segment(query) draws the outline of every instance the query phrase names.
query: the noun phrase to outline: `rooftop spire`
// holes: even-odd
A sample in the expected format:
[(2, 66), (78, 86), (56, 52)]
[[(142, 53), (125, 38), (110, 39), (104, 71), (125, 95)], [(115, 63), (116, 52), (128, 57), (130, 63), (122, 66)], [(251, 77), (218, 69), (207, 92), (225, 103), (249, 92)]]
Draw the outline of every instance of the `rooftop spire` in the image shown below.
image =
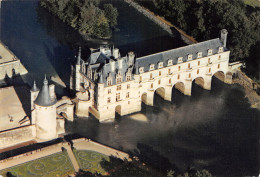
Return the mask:
[(138, 71), (138, 63), (136, 61), (135, 68), (135, 74), (138, 75), (139, 74)]
[(55, 104), (56, 103), (56, 99), (54, 100), (51, 99), (49, 92), (48, 80), (46, 78), (46, 74), (43, 82), (43, 86), (38, 95), (35, 101), (35, 105), (36, 104), (40, 106), (51, 106)]
[(98, 83), (104, 83), (103, 76), (103, 70), (101, 70)]
[(36, 83), (35, 79), (34, 82), (32, 89), (31, 87), (31, 91), (35, 92), (38, 91), (39, 91), (39, 90), (36, 84)]
[(77, 60), (77, 65), (80, 65), (81, 55), (81, 47), (79, 47), (79, 50)]

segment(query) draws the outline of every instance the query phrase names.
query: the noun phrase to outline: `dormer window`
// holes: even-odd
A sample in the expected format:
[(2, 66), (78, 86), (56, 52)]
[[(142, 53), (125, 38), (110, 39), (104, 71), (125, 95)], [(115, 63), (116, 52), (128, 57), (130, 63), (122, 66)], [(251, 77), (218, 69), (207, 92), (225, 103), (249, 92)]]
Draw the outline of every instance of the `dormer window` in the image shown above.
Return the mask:
[(144, 68), (142, 67), (140, 67), (139, 70), (140, 73), (143, 73), (144, 72)]
[(107, 85), (110, 86), (112, 85), (112, 77), (110, 72), (109, 75), (107, 78)]
[(121, 71), (118, 71), (118, 75), (121, 76)]
[(189, 54), (188, 57), (188, 61), (192, 60), (192, 54)]
[(198, 52), (197, 57), (197, 58), (201, 58), (202, 56), (202, 52)]
[(154, 69), (154, 64), (151, 64), (150, 67), (150, 71), (154, 70), (155, 68)]
[(112, 84), (112, 80), (108, 80), (107, 83), (108, 86), (111, 86)]
[(168, 62), (168, 66), (174, 65), (173, 64), (172, 59), (171, 61), (169, 58)]
[(127, 73), (126, 77), (126, 81), (130, 81), (131, 79), (131, 73)]
[(183, 61), (183, 57), (179, 57), (178, 59), (178, 63), (182, 63)]
[(122, 82), (122, 77), (117, 77), (117, 84)]
[(158, 68), (162, 68), (163, 66), (163, 62), (161, 62), (158, 64)]
[(218, 53), (219, 51), (219, 53), (223, 52), (223, 47), (219, 47)]
[(213, 54), (213, 50), (212, 49), (208, 49), (208, 55), (212, 55)]

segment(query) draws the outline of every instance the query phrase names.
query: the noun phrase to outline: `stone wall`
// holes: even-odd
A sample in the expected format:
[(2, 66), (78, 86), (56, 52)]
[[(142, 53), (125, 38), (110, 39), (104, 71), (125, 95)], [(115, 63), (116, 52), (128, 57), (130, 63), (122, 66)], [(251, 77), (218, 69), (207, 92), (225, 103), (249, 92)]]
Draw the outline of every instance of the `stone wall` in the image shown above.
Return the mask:
[(33, 125), (29, 125), (31, 126), (26, 126), (18, 128), (12, 130), (8, 130), (0, 133), (0, 149), (8, 147), (21, 143), (29, 141), (34, 139), (35, 135), (35, 126)]

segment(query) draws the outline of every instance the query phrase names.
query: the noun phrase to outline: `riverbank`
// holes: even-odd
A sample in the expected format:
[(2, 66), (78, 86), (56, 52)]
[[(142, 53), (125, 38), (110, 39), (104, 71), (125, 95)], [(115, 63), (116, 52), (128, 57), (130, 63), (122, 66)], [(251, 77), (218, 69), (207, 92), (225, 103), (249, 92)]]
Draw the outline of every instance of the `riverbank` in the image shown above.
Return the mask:
[(172, 29), (172, 28), (174, 29), (180, 34), (181, 38), (185, 43), (190, 44), (197, 43), (197, 41), (192, 37), (188, 35), (183, 31), (172, 24), (168, 21), (166, 20), (162, 17), (154, 14), (154, 13), (140, 5), (132, 0), (125, 0), (123, 1), (129, 4), (129, 6), (135, 7), (134, 8), (148, 18), (154, 22), (162, 28), (172, 36), (174, 35)]
[(259, 90), (260, 89), (260, 85), (255, 82), (250, 78), (243, 72), (241, 71), (237, 71), (236, 78), (233, 79), (233, 84), (238, 84), (242, 86), (245, 90), (245, 97), (249, 99), (248, 100), (250, 103), (252, 108), (258, 108), (256, 109), (260, 110), (260, 95), (257, 94), (257, 90)]

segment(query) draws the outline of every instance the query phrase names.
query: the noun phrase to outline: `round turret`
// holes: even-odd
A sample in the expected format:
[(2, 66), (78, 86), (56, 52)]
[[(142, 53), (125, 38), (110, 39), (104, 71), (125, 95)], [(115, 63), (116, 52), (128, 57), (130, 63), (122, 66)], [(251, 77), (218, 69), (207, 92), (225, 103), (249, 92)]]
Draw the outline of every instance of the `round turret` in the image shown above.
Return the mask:
[(36, 137), (38, 141), (46, 141), (57, 138), (56, 127), (57, 127), (56, 116), (56, 99), (51, 99), (49, 91), (48, 80), (47, 82), (46, 76), (43, 83), (45, 83), (44, 84), (37, 97), (34, 103), (35, 103), (35, 113), (36, 121), (35, 119), (36, 131)]

